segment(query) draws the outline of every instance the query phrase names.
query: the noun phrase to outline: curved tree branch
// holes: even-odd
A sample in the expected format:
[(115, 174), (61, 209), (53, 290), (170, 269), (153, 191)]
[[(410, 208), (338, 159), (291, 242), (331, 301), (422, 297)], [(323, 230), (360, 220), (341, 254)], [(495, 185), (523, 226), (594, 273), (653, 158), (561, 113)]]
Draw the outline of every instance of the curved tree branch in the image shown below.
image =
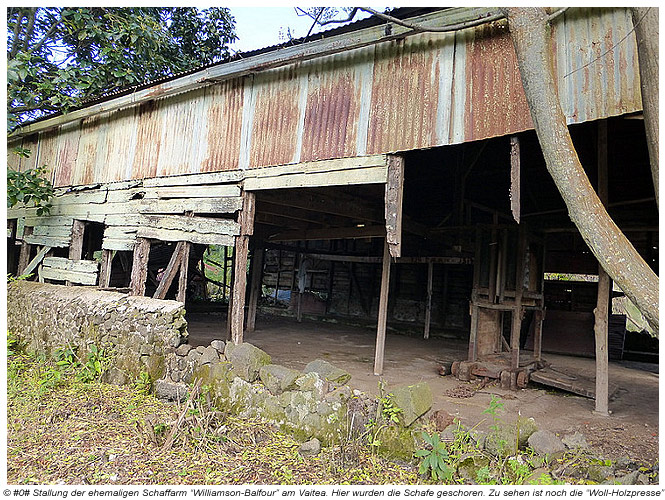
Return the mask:
[(658, 299), (659, 280), (656, 274), (646, 263), (611, 218), (590, 183), (575, 150), (560, 103), (554, 78), (548, 15), (543, 8), (508, 8), (503, 10), (507, 17), (526, 97), (547, 168), (555, 183), (566, 205), (571, 219), (602, 267), (638, 307), (657, 333), (659, 324)]

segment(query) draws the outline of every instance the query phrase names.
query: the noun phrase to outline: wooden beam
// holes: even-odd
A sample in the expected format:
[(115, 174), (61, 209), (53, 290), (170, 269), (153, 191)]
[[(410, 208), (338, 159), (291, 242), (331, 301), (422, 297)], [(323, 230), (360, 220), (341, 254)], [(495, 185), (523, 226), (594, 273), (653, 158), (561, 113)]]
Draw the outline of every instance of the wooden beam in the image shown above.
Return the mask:
[(424, 338), (428, 340), (430, 333), (431, 315), (432, 303), (433, 281), (433, 263), (429, 261), (428, 265), (427, 284), (427, 291), (426, 304), (425, 317)]
[(323, 228), (287, 231), (275, 234), (269, 237), (269, 241), (296, 241), (319, 240), (342, 239), (385, 237), (385, 226), (365, 226), (359, 227), (355, 227)]
[(20, 274), (28, 274), (32, 273), (35, 269), (42, 261), (47, 254), (51, 249), (51, 247), (45, 246), (39, 250), (37, 254), (27, 266)]
[(110, 281), (112, 266), (112, 261), (114, 254), (114, 250), (102, 249), (102, 257), (99, 278), (99, 286), (102, 288), (108, 288), (110, 285)]
[(133, 295), (143, 296), (145, 294), (145, 290), (148, 267), (148, 262), (150, 251), (150, 247), (151, 243), (149, 239), (143, 238), (138, 238), (134, 248), (130, 287), (131, 291), (130, 294)]
[(381, 282), (377, 328), (377, 333), (375, 351), (374, 374), (378, 376), (383, 374), (384, 356), (387, 321), (389, 291), (390, 277), (390, 270), (391, 258), (390, 254), (389, 243), (385, 240), (384, 247)]
[(519, 225), (520, 221), (520, 175), (521, 168), (520, 155), (520, 144), (518, 136), (511, 136), (510, 141), (510, 162), (511, 166), (510, 177), (511, 181), (510, 190), (511, 211), (514, 219)]
[(401, 257), (402, 215), (403, 188), (404, 180), (404, 158), (394, 155), (389, 155), (388, 160), (388, 173), (385, 188), (385, 216), (386, 240), (389, 246), (390, 255), (393, 257)]
[(19, 256), (19, 260), (17, 270), (17, 275), (20, 276), (26, 273), (24, 271), (28, 265), (31, 251), (30, 253), (31, 248), (29, 243), (25, 241), (25, 236), (31, 235), (34, 227), (26, 226), (24, 229), (24, 233), (20, 251)]
[(237, 345), (243, 343), (244, 315), (245, 301), (247, 277), (246, 273), (249, 242), (250, 235), (253, 234), (255, 215), (255, 193), (243, 192), (243, 210), (239, 213), (238, 220), (240, 227), (240, 234), (235, 237), (234, 266), (233, 285), (230, 309), (230, 326), (231, 340)]
[(303, 188), (369, 184), (380, 184), (385, 183), (386, 177), (386, 166), (377, 166), (379, 167), (361, 168), (351, 168), (346, 170), (342, 170), (323, 172), (307, 173), (301, 172), (288, 175), (281, 175), (270, 177), (265, 177), (247, 178), (244, 182), (244, 188), (248, 191), (253, 191), (273, 189), (296, 188)]
[[(518, 237), (519, 238), (518, 245), (516, 262), (515, 293), (515, 297), (512, 312), (511, 332), (510, 337), (511, 359), (511, 368), (516, 371), (519, 367), (520, 345), (520, 337), (523, 311), (522, 304), (523, 287), (525, 267), (526, 241), (526, 234), (523, 228), (521, 228)], [(512, 388), (512, 378), (511, 380), (511, 388), (516, 389), (516, 386)]]
[(69, 260), (77, 260), (81, 259), (82, 255), (83, 243), (83, 239), (85, 228), (85, 221), (74, 219), (72, 224), (70, 245), (69, 248)]
[(254, 249), (251, 262), (251, 279), (249, 303), (247, 318), (247, 323), (246, 330), (252, 333), (255, 329), (256, 318), (258, 303), (261, 293), (261, 288), (263, 276), (263, 266), (265, 250), (262, 245)]
[(339, 191), (333, 194), (318, 192), (300, 193), (296, 196), (286, 196), (284, 192), (276, 193), (265, 192), (260, 194), (260, 200), (287, 207), (291, 207), (326, 214), (330, 214), (355, 220), (369, 222), (381, 222), (385, 220), (383, 211), (380, 206)]
[(176, 298), (177, 301), (185, 303), (186, 299), (186, 296), (188, 277), (189, 257), (191, 245), (189, 242), (183, 242), (183, 247), (181, 260), (180, 264), (179, 281), (178, 290)]
[(160, 299), (164, 299), (180, 267), (182, 260), (185, 243), (181, 241), (176, 244), (169, 262), (164, 272), (157, 288), (152, 298)]

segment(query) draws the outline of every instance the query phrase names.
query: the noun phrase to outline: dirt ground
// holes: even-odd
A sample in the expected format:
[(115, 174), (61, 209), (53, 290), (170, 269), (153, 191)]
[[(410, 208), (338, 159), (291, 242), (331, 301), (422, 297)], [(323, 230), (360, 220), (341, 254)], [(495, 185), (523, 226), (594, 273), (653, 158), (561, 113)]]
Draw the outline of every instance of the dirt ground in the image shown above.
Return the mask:
[[(610, 384), (618, 386), (618, 390), (610, 397), (610, 417), (594, 414), (594, 400), (531, 383), (527, 389), (515, 391), (505, 390), (492, 383), (483, 386), (478, 382), (461, 382), (451, 376), (440, 376), (437, 371), (440, 362), (466, 359), (467, 342), (458, 340), (439, 338), (422, 339), (389, 332), (386, 340), (383, 378), (388, 386), (427, 381), (434, 396), (433, 410), (442, 409), (461, 420), (464, 425), (483, 428), (492, 423), (482, 412), (487, 408), (493, 394), (501, 397), (504, 404), (503, 421), (512, 422), (519, 413), (525, 417), (533, 417), (541, 430), (548, 429), (562, 436), (578, 431), (584, 434), (590, 446), (605, 457), (614, 459), (625, 457), (637, 462), (653, 464), (658, 458), (658, 406), (659, 384), (658, 365), (622, 361), (610, 363)], [(352, 374), (351, 387), (377, 395), (379, 378), (373, 374), (375, 332), (370, 329), (332, 323), (303, 320), (301, 324), (290, 318), (264, 316), (258, 318), (255, 332), (245, 335), (245, 340), (268, 352), (275, 363), (296, 369), (303, 369), (307, 363), (317, 358), (324, 359)], [(190, 341), (194, 345), (208, 344), (212, 339), (225, 337), (225, 317), (220, 315), (193, 314), (188, 316)], [(593, 359), (544, 353), (544, 359), (555, 369), (594, 378), (595, 364)]]

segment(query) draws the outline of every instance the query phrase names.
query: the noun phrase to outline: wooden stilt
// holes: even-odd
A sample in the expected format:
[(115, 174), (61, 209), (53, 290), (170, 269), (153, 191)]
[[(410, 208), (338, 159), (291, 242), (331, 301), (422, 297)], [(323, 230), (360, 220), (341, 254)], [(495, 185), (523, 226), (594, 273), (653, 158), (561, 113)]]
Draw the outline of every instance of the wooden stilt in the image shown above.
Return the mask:
[(251, 276), (250, 295), (246, 331), (251, 332), (255, 331), (256, 318), (258, 303), (261, 293), (261, 289), (263, 278), (263, 266), (265, 250), (264, 251), (263, 243), (255, 249), (252, 257), (251, 266), (252, 273)]
[(479, 307), (471, 303), (471, 316), (470, 333), (468, 351), (468, 361), (477, 361), (477, 343), (478, 323)]
[[(29, 263), (31, 250), (31, 245), (23, 241), (21, 247), (19, 255), (19, 259), (17, 271), (18, 276), (25, 274), (25, 270)], [(24, 227), (24, 237), (33, 234), (33, 227)]]
[(611, 281), (608, 274), (600, 267), (599, 273), (597, 305), (594, 311), (595, 319), (594, 327), (595, 339), (596, 371), (595, 412), (602, 415), (608, 415), (608, 387), (609, 383), (608, 362), (608, 328), (609, 306), (610, 287)]
[(512, 320), (510, 341), (511, 353), (511, 369), (516, 370), (519, 368), (520, 345), (520, 336), (523, 312), (522, 303), (522, 298), (524, 286), (526, 247), (526, 234), (522, 227), (520, 228), (516, 263), (515, 300), (512, 315)]
[(544, 310), (536, 310), (534, 314), (535, 314), (534, 333), (534, 344), (533, 355), (535, 360), (541, 360), (542, 356), (542, 337), (544, 314)]
[(74, 220), (72, 227), (71, 240), (69, 248), (69, 260), (80, 260), (82, 257), (83, 243), (83, 239), (85, 228), (85, 221), (78, 220)]
[(108, 250), (104, 249), (102, 252), (102, 258), (101, 262), (98, 285), (102, 288), (108, 288), (110, 284), (110, 280), (112, 265), (113, 254), (113, 250)]
[(374, 374), (378, 376), (383, 374), (384, 354), (387, 320), (390, 274), (390, 251), (389, 244), (386, 240), (384, 246), (381, 284), (379, 303), (376, 344), (375, 353)]
[(188, 273), (189, 257), (191, 246), (191, 242), (183, 242), (183, 246), (181, 259), (180, 266), (178, 290), (176, 298), (177, 301), (185, 303), (186, 299), (186, 295), (188, 279)]
[(133, 295), (143, 296), (145, 293), (145, 288), (147, 276), (148, 264), (151, 243), (149, 239), (138, 237), (134, 248), (130, 287), (130, 294)]
[(432, 302), (433, 280), (433, 262), (428, 262), (427, 289), (427, 293), (426, 304), (425, 317), (424, 338), (428, 340), (430, 333), (431, 316)]
[(255, 214), (255, 194), (251, 192), (243, 192), (243, 209), (239, 214), (240, 234), (235, 237), (233, 289), (230, 310), (231, 339), (237, 346), (243, 342), (245, 298), (246, 294), (247, 277), (246, 273), (249, 244), (249, 238), (253, 233)]
[(181, 263), (183, 254), (184, 242), (181, 241), (176, 244), (169, 262), (165, 270), (162, 275), (161, 280), (152, 298), (160, 299), (164, 299), (177, 273)]

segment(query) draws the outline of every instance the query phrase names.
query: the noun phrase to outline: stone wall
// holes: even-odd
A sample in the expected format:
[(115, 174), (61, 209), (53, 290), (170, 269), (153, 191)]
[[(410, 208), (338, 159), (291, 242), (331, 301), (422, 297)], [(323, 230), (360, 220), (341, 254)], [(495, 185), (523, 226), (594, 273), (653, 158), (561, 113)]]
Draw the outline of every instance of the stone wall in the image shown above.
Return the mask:
[(159, 396), (180, 401), (184, 400), (193, 383), (197, 383), (212, 397), (219, 408), (242, 417), (260, 417), (277, 425), (284, 431), (303, 441), (315, 438), (325, 445), (372, 434), (373, 441), (381, 443), (378, 451), (385, 455), (409, 460), (417, 447), (420, 434), (420, 418), (431, 409), (432, 398), (429, 386), (424, 383), (395, 387), (389, 391), (394, 404), (402, 409), (398, 423), (384, 421), (381, 415), (380, 401), (348, 386), (352, 375), (319, 358), (309, 363), (302, 372), (272, 363), (271, 356), (248, 342), (238, 346), (214, 339), (209, 346), (180, 345), (167, 360), (165, 377), (155, 382), (155, 391)]
[(111, 366), (105, 376), (108, 382), (122, 384), (134, 381), (141, 372), (147, 372), (154, 381), (164, 376), (166, 356), (182, 343), (186, 342), (187, 335), (184, 305), (179, 302), (132, 296), (114, 292), (100, 291), (85, 287), (53, 285), (27, 281), (8, 282), (7, 295), (7, 314), (8, 330), (24, 342), (30, 351), (47, 354), (69, 347), (84, 355), (92, 345), (104, 350), (109, 357)]

